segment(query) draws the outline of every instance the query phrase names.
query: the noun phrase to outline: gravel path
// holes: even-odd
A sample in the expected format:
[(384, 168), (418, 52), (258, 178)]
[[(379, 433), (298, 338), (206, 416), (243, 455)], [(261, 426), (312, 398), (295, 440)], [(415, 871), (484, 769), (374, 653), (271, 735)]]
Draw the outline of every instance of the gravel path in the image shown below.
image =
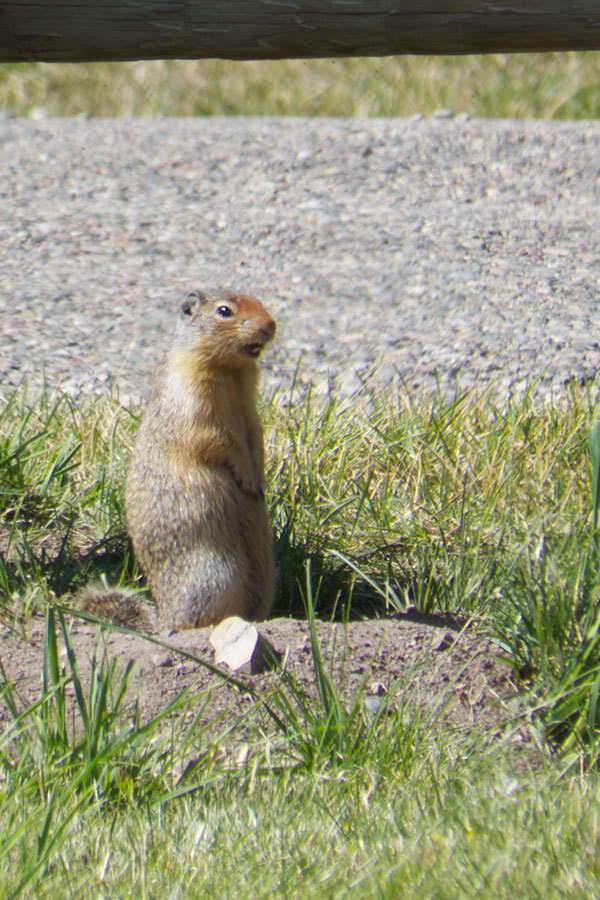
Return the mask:
[(181, 293), (193, 285), (228, 285), (260, 296), (279, 321), (279, 336), (262, 363), (266, 382), (288, 387), (301, 358), (298, 380), (347, 394), (366, 386), (444, 387), (492, 384), (501, 393), (519, 389), (532, 375), (541, 394), (559, 390), (571, 379), (591, 380), (600, 365), (600, 123), (475, 121), (441, 117), (405, 120), (257, 119), (47, 120), (0, 119), (0, 390), (44, 369), (48, 382), (77, 393), (117, 386), (123, 398), (142, 396), (161, 352)]

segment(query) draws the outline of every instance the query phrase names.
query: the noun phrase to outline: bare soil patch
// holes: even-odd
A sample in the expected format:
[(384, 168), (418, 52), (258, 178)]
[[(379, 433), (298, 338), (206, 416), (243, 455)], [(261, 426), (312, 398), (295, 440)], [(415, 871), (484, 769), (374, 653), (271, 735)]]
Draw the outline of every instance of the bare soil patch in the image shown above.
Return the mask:
[[(408, 712), (434, 713), (436, 720), (464, 732), (486, 731), (491, 739), (504, 733), (514, 717), (513, 699), (517, 691), (511, 668), (501, 659), (498, 647), (485, 637), (477, 624), (466, 625), (447, 616), (425, 615), (414, 612), (381, 619), (335, 623), (317, 621), (316, 630), (325, 670), (329, 672), (343, 702), (349, 707), (357, 697), (372, 708), (378, 701), (366, 699), (377, 696), (392, 709), (408, 703)], [(143, 721), (151, 717), (185, 688), (211, 691), (202, 715), (208, 723), (218, 722), (220, 727), (241, 722), (244, 712), (276, 684), (277, 671), (256, 676), (234, 675), (249, 688), (245, 692), (200, 664), (177, 652), (177, 647), (213, 664), (208, 628), (184, 631), (165, 639), (172, 649), (166, 648), (136, 636), (106, 629), (101, 632), (108, 654), (122, 662), (135, 660), (135, 671), (129, 686), (128, 703), (138, 700)], [(33, 617), (19, 635), (14, 625), (4, 622), (0, 631), (0, 657), (4, 670), (25, 703), (39, 698), (43, 654), (44, 618)], [(316, 697), (315, 675), (308, 622), (291, 618), (278, 618), (261, 624), (260, 630), (285, 658), (286, 669), (305, 692)], [(69, 627), (80, 676), (85, 683), (89, 679), (91, 659), (98, 639), (98, 627), (74, 618)], [(8, 709), (0, 703), (0, 729), (11, 719)], [(517, 731), (514, 740), (524, 740)]]

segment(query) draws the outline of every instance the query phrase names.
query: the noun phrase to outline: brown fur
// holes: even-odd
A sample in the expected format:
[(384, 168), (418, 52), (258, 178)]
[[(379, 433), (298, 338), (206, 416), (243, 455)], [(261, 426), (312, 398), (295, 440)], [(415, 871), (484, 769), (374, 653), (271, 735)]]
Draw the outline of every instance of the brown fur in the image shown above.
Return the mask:
[(136, 439), (126, 482), (125, 503), (128, 528), (136, 555), (158, 607), (160, 629), (180, 629), (215, 623), (232, 614), (252, 619), (263, 619), (271, 610), (274, 588), (274, 568), (272, 540), (264, 498), (263, 436), (255, 401), (258, 352), (274, 335), (275, 324), (258, 300), (229, 292), (214, 290), (190, 293), (183, 304), (180, 324), (174, 344), (157, 379)]
[(130, 593), (121, 588), (109, 591), (101, 586), (97, 588), (89, 587), (79, 592), (75, 599), (75, 608), (117, 625), (127, 627), (138, 631), (150, 633), (156, 631), (156, 618), (153, 610), (134, 593)]

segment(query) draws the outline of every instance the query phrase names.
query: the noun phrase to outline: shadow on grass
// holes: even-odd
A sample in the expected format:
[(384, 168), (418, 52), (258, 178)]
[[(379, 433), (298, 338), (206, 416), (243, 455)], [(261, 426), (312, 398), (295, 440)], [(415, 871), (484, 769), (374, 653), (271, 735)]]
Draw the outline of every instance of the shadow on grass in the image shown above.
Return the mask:
[(57, 597), (73, 592), (86, 584), (104, 579), (111, 584), (134, 581), (138, 575), (129, 540), (124, 530), (112, 533), (92, 542), (81, 537), (74, 541), (72, 529), (68, 527), (63, 533), (51, 532), (35, 544), (25, 543), (15, 546), (4, 552), (0, 549), (0, 583), (4, 592), (8, 595), (22, 590), (34, 583), (42, 584)]
[[(399, 567), (397, 557), (400, 547), (380, 548), (366, 552), (355, 562), (331, 551), (316, 540), (298, 539), (285, 526), (275, 537), (275, 552), (278, 577), (273, 615), (306, 619), (306, 572), (308, 563), (316, 616), (322, 620), (351, 621), (401, 614), (423, 623), (438, 624), (451, 628), (458, 620), (451, 616), (440, 617), (437, 612), (442, 606), (434, 601), (443, 597), (444, 585), (438, 584), (432, 572), (420, 571), (413, 573)], [(92, 542), (83, 534), (74, 534), (73, 526), (67, 525), (66, 530), (54, 530), (35, 543), (12, 547), (9, 554), (0, 551), (0, 584), (7, 597), (33, 583), (41, 584), (58, 598), (74, 593), (86, 585), (103, 582), (110, 585), (143, 586), (143, 579), (136, 565), (131, 544), (125, 530), (121, 529)], [(386, 581), (382, 583), (371, 578), (368, 572), (377, 557), (377, 572), (387, 571)], [(427, 584), (427, 593), (422, 592), (422, 584)]]
[[(437, 612), (442, 606), (441, 600), (447, 592), (447, 587), (437, 575), (434, 565), (413, 571), (398, 565), (398, 553), (403, 550), (395, 545), (364, 552), (356, 562), (312, 541), (296, 539), (290, 530), (284, 527), (275, 540), (275, 553), (278, 572), (278, 583), (273, 614), (301, 619), (306, 618), (305, 590), (307, 563), (316, 615), (319, 619), (350, 621), (394, 615), (402, 615), (423, 623), (452, 628), (462, 628), (461, 617)], [(371, 578), (367, 571), (373, 558), (377, 558), (377, 572), (386, 571), (385, 581), (380, 582), (381, 575)]]

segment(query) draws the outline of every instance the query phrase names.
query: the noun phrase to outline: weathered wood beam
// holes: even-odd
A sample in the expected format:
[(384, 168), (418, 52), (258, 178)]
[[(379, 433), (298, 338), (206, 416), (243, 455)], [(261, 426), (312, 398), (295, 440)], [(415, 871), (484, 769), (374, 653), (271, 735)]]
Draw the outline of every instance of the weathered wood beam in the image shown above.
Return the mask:
[(0, 0), (0, 62), (125, 60), (159, 58), (213, 58), (248, 59), (407, 54), (433, 54), (600, 49), (600, 0), (425, 0), (226, 0)]

